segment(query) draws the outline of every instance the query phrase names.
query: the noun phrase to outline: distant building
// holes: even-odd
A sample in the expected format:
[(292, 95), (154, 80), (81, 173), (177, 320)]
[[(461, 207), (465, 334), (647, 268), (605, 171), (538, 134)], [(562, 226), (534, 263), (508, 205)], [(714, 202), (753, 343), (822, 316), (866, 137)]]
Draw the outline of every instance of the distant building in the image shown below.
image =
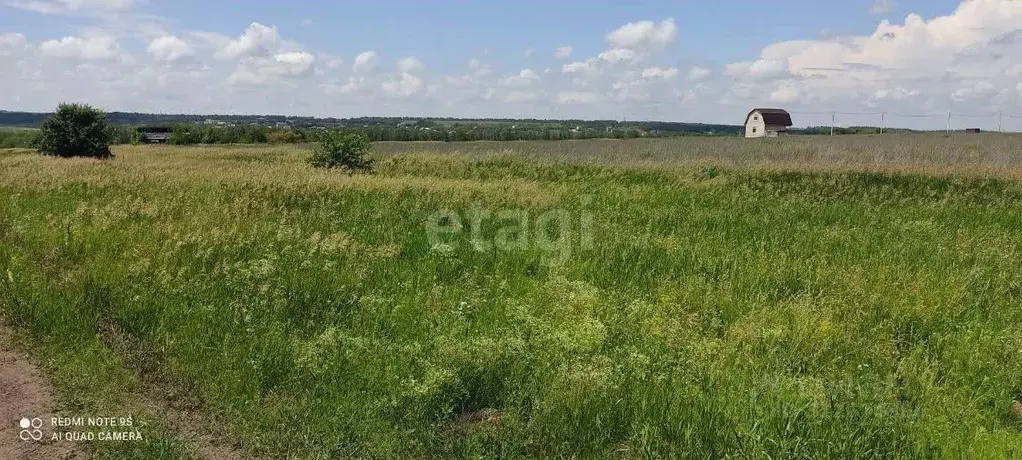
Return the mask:
[(168, 143), (170, 139), (173, 129), (169, 127), (138, 127), (136, 130), (140, 142), (145, 143)]
[(790, 128), (793, 124), (790, 114), (786, 111), (782, 109), (768, 108), (756, 108), (748, 113), (745, 123), (745, 138), (776, 137), (787, 134)]
[(981, 133), (981, 129), (979, 128), (968, 128), (964, 131), (967, 133)]

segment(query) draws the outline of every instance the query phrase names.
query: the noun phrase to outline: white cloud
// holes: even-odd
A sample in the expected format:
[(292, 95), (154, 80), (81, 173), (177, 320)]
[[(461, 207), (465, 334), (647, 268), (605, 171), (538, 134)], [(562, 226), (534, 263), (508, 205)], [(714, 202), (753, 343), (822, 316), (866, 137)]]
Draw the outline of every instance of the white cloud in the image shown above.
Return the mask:
[(875, 92), (873, 97), (877, 100), (894, 100), (898, 101), (903, 100), (917, 96), (921, 93), (917, 90), (913, 89), (908, 89), (898, 86), (892, 90), (888, 89), (880, 89)]
[[(809, 98), (854, 106), (883, 101), (914, 105), (900, 109), (928, 112), (941, 105), (954, 103), (964, 111), (969, 103), (978, 110), (992, 103), (1005, 104), (1018, 79), (1012, 76), (1019, 61), (1002, 57), (1022, 55), (1022, 2), (1010, 0), (963, 0), (951, 14), (927, 19), (915, 14), (909, 14), (901, 24), (883, 20), (872, 33), (826, 39), (779, 42), (765, 47), (758, 60), (733, 63), (726, 66), (726, 73), (741, 81), (757, 84), (785, 78), (788, 87), (757, 90), (775, 92), (778, 98), (785, 99), (797, 92), (804, 103)], [(913, 91), (929, 97), (925, 98), (911, 96)]]
[(511, 103), (518, 103), (533, 102), (539, 100), (540, 96), (536, 92), (522, 91), (513, 91), (505, 95), (504, 102)]
[(691, 82), (699, 82), (704, 81), (710, 78), (712, 74), (710, 70), (705, 68), (696, 66), (690, 69), (687, 75), (687, 80)]
[(130, 9), (134, 4), (134, 0), (14, 0), (5, 3), (12, 7), (32, 11), (44, 14), (98, 13), (124, 11)]
[(980, 81), (971, 85), (959, 88), (952, 93), (951, 97), (954, 101), (959, 102), (980, 98), (986, 98), (992, 95), (996, 92), (996, 87), (991, 83), (987, 81)]
[(673, 18), (668, 18), (658, 23), (648, 20), (628, 23), (607, 34), (606, 38), (609, 43), (616, 48), (638, 49), (658, 48), (673, 42), (677, 35), (677, 28)]
[(598, 60), (591, 58), (585, 61), (578, 61), (563, 65), (562, 68), (562, 73), (569, 74), (574, 74), (595, 75), (600, 73), (600, 70), (598, 66)]
[(484, 64), (476, 58), (470, 58), (467, 65), (474, 75), (478, 77), (483, 77), (490, 74), (491, 70), (489, 66)]
[(26, 48), (27, 44), (26, 38), (23, 34), (17, 33), (0, 33), (0, 56), (8, 56), (13, 54)]
[[(641, 117), (726, 123), (756, 104), (776, 104), (802, 111), (885, 111), (889, 114), (942, 112), (949, 107), (960, 113), (1016, 112), (1022, 104), (1022, 2), (1005, 0), (967, 0), (938, 18), (908, 15), (899, 21), (883, 21), (854, 35), (820, 37), (811, 29), (803, 39), (763, 44), (759, 52), (713, 66), (679, 65), (676, 56), (663, 55), (664, 48), (677, 41), (677, 26), (670, 20), (633, 22), (588, 39), (607, 38), (606, 46), (585, 57), (567, 45), (545, 51), (558, 65), (538, 64), (529, 69), (506, 71), (521, 55), (484, 55), (485, 64), (465, 54), (467, 66), (446, 69), (430, 65), (428, 78), (419, 59), (393, 61), (392, 73), (381, 72), (376, 51), (355, 59), (329, 53), (335, 46), (316, 48), (285, 40), (274, 26), (253, 23), (232, 36), (172, 27), (172, 21), (137, 27), (117, 23), (135, 16), (106, 12), (91, 28), (87, 25), (72, 37), (45, 36), (36, 42), (19, 33), (0, 33), (0, 85), (10, 90), (0, 93), (0, 106), (13, 109), (47, 110), (62, 100), (81, 100), (113, 110), (221, 113), (290, 113), (326, 116), (390, 115), (597, 118)], [(891, 117), (887, 122), (925, 125), (929, 120)], [(258, 85), (258, 98), (244, 91)]]
[(753, 62), (743, 62), (728, 64), (725, 69), (725, 72), (738, 78), (757, 80), (773, 79), (787, 75), (788, 63), (786, 60), (773, 60), (761, 59)]
[(390, 80), (386, 81), (381, 84), (382, 89), (389, 95), (393, 97), (408, 97), (413, 95), (420, 91), (423, 87), (423, 82), (421, 78), (407, 73), (401, 73)]
[(366, 82), (364, 77), (358, 77), (350, 76), (345, 83), (339, 85), (333, 84), (326, 84), (321, 86), (328, 95), (349, 95), (357, 92), (365, 88)]
[(643, 78), (656, 78), (669, 79), (673, 78), (677, 76), (679, 72), (677, 68), (664, 68), (655, 66), (648, 68), (644, 69), (641, 74)]
[(397, 62), (397, 68), (399, 72), (415, 72), (423, 69), (424, 65), (421, 61), (413, 57), (405, 57)]
[(895, 0), (873, 0), (873, 3), (869, 11), (870, 14), (882, 14), (887, 13), (894, 9), (895, 5)]
[(601, 93), (593, 92), (566, 91), (558, 94), (557, 100), (559, 104), (590, 104), (602, 101), (603, 97)]
[(368, 73), (375, 69), (378, 60), (376, 51), (366, 51), (355, 57), (352, 70), (359, 73)]
[(246, 70), (239, 70), (229, 74), (227, 81), (229, 85), (236, 86), (245, 86), (264, 85), (270, 83), (270, 76)]
[(281, 40), (277, 28), (263, 25), (257, 22), (253, 22), (248, 27), (245, 32), (236, 39), (232, 40), (225, 44), (221, 50), (217, 53), (218, 57), (227, 58), (254, 57), (270, 55), (279, 48)]
[(535, 50), (535, 49), (530, 47), (530, 48), (525, 49), (523, 52), (523, 56), (524, 58), (528, 58), (532, 56), (534, 54)]
[(237, 69), (229, 75), (227, 80), (229, 85), (268, 85), (278, 83), (280, 78), (294, 78), (303, 77), (309, 74), (316, 59), (311, 53), (300, 51), (277, 53), (269, 58), (249, 58), (240, 63)]
[(344, 64), (344, 60), (338, 56), (326, 53), (322, 53), (317, 56), (317, 60), (323, 62), (325, 67), (332, 70), (339, 68)]
[(625, 62), (629, 62), (637, 58), (637, 54), (632, 50), (624, 48), (612, 48), (599, 54), (598, 57), (603, 60), (609, 63), (614, 64)]
[(527, 68), (520, 71), (519, 74), (506, 77), (500, 80), (501, 85), (506, 86), (526, 86), (539, 81), (539, 77), (530, 69)]
[(783, 83), (776, 89), (770, 93), (769, 98), (771, 101), (781, 103), (789, 103), (798, 100), (800, 96), (798, 89), (787, 83)]
[(300, 21), (300, 25), (306, 27), (307, 27), (311, 26), (315, 24), (314, 20), (310, 18), (305, 18)]
[(119, 46), (114, 37), (106, 35), (93, 35), (84, 37), (77, 37), (71, 36), (56, 40), (45, 41), (40, 45), (39, 49), (42, 54), (50, 57), (89, 60), (99, 60), (112, 59), (118, 56)]
[(194, 55), (194, 49), (186, 41), (174, 36), (163, 36), (155, 39), (150, 42), (146, 51), (158, 60), (171, 62), (180, 60), (180, 59)]
[(275, 73), (285, 76), (302, 76), (307, 74), (311, 68), (315, 60), (315, 56), (307, 52), (298, 51), (294, 52), (281, 53), (274, 56), (275, 65), (271, 67)]

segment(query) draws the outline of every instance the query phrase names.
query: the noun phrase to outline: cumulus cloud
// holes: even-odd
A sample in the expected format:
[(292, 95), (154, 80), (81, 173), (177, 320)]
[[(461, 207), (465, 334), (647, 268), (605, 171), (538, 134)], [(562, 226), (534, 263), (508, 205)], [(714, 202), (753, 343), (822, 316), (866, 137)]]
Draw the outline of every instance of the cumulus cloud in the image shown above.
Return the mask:
[(147, 47), (147, 52), (158, 60), (172, 62), (194, 55), (195, 51), (186, 41), (174, 36), (161, 36), (151, 41)]
[(892, 89), (887, 89), (885, 88), (876, 90), (873, 96), (875, 100), (894, 100), (898, 101), (903, 100), (917, 96), (921, 93), (917, 90), (913, 89), (907, 89), (899, 86)]
[(699, 82), (704, 81), (710, 78), (712, 74), (710, 70), (705, 68), (696, 66), (690, 69), (687, 75), (687, 80), (691, 82)]
[(26, 37), (20, 33), (0, 33), (0, 56), (8, 56), (24, 49), (27, 44)]
[(563, 65), (562, 68), (562, 73), (570, 74), (596, 75), (600, 73), (600, 69), (598, 66), (598, 61), (592, 58), (585, 61), (578, 61)]
[(529, 91), (512, 91), (507, 94), (503, 100), (508, 103), (519, 103), (534, 102), (540, 99), (540, 95), (538, 93)]
[(798, 89), (792, 85), (787, 83), (782, 83), (780, 86), (770, 93), (769, 98), (771, 101), (781, 103), (789, 103), (798, 100), (800, 96)]
[(366, 51), (356, 56), (352, 68), (353, 72), (364, 73), (370, 72), (375, 69), (378, 59), (376, 51)]
[(655, 66), (648, 68), (644, 69), (641, 74), (643, 78), (652, 78), (669, 79), (673, 78), (677, 76), (679, 72), (677, 68), (664, 68)]
[(987, 81), (979, 81), (974, 84), (956, 89), (952, 94), (951, 97), (954, 101), (960, 102), (978, 98), (985, 98), (995, 93), (997, 88), (991, 83)]
[(228, 83), (232, 85), (267, 85), (277, 82), (279, 78), (286, 77), (291, 78), (302, 77), (309, 74), (316, 59), (314, 55), (307, 52), (298, 51), (292, 52), (279, 53), (269, 58), (254, 58), (244, 61), (228, 78)]
[(484, 64), (476, 58), (470, 58), (467, 65), (474, 75), (478, 77), (483, 77), (490, 74), (491, 72), (490, 66)]
[(381, 86), (385, 93), (393, 97), (409, 97), (419, 92), (423, 87), (423, 82), (421, 78), (408, 73), (401, 73), (390, 80), (383, 82)]
[(17, 0), (7, 2), (8, 6), (44, 14), (98, 13), (124, 11), (129, 9), (135, 4), (134, 0)]
[(778, 60), (760, 59), (760, 60), (749, 62), (748, 61), (729, 64), (725, 67), (725, 72), (738, 78), (757, 80), (772, 79), (781, 77), (786, 75), (788, 64), (786, 60)]
[(64, 58), (88, 60), (99, 60), (112, 59), (118, 56), (120, 48), (115, 38), (107, 35), (94, 35), (83, 37), (68, 36), (57, 40), (44, 41), (39, 48), (40, 52), (45, 56), (60, 58)]
[(740, 81), (756, 84), (785, 79), (788, 87), (769, 89), (774, 100), (791, 100), (792, 94), (813, 94), (824, 100), (845, 100), (844, 104), (860, 104), (854, 99), (859, 95), (890, 101), (910, 101), (909, 93), (887, 89), (900, 86), (952, 103), (989, 101), (1004, 94), (1001, 90), (1017, 83), (1017, 77), (1013, 77), (1018, 60), (1001, 58), (1022, 55), (1022, 40), (1017, 39), (1022, 30), (1022, 2), (1010, 0), (970, 0), (960, 3), (953, 13), (927, 20), (916, 14), (909, 14), (901, 24), (883, 20), (870, 34), (815, 40), (800, 40), (775, 43), (764, 48), (758, 60), (733, 63), (726, 66), (725, 73)]
[(281, 75), (288, 76), (302, 76), (307, 74), (315, 61), (315, 56), (307, 52), (298, 51), (294, 52), (281, 53), (274, 56), (275, 65), (271, 67), (273, 71)]
[[(754, 105), (767, 104), (809, 111), (887, 110), (887, 114), (954, 111), (963, 113), (1018, 112), (1022, 98), (1022, 2), (1007, 0), (969, 0), (938, 17), (905, 16), (899, 21), (881, 21), (855, 35), (818, 35), (810, 31), (803, 39), (764, 44), (758, 52), (719, 65), (683, 65), (663, 51), (677, 40), (678, 28), (672, 19), (632, 22), (580, 40), (605, 39), (605, 47), (588, 56), (576, 56), (571, 46), (549, 47), (547, 57), (558, 64), (505, 72), (519, 56), (513, 52), (502, 63), (495, 55), (464, 55), (465, 63), (448, 69), (430, 64), (428, 76), (421, 61), (411, 56), (394, 61), (392, 70), (382, 73), (375, 50), (341, 60), (333, 43), (314, 49), (284, 39), (274, 25), (255, 22), (234, 34), (174, 29), (170, 22), (142, 31), (103, 21), (103, 29), (86, 27), (69, 37), (51, 36), (34, 41), (14, 30), (0, 33), (0, 84), (11, 91), (0, 92), (0, 106), (16, 109), (46, 110), (61, 100), (81, 100), (116, 110), (207, 112), (284, 112), (337, 116), (412, 114), (439, 116), (511, 116), (615, 118), (624, 113), (637, 117), (714, 122), (727, 121)], [(248, 86), (258, 86), (259, 97), (239, 96)]]
[(539, 81), (539, 77), (530, 69), (527, 68), (522, 70), (516, 75), (509, 76), (502, 79), (500, 83), (505, 86), (526, 86)]
[(564, 91), (566, 92), (560, 92), (557, 97), (557, 102), (560, 104), (590, 104), (602, 101), (603, 97), (601, 93), (595, 92)]
[(365, 88), (366, 82), (364, 77), (359, 77), (351, 76), (342, 84), (325, 84), (321, 86), (326, 94), (331, 95), (349, 95), (357, 92)]
[(236, 39), (230, 41), (224, 45), (217, 55), (224, 58), (254, 57), (270, 55), (278, 49), (281, 41), (279, 33), (275, 26), (271, 27), (256, 22), (252, 22), (248, 27), (245, 32)]
[(415, 72), (423, 69), (424, 65), (421, 61), (413, 57), (407, 57), (402, 59), (397, 62), (397, 68), (399, 72), (407, 73), (410, 72)]
[(887, 13), (894, 9), (895, 5), (895, 0), (874, 0), (869, 11), (870, 14), (882, 14)]
[(677, 28), (673, 18), (668, 18), (658, 23), (648, 20), (628, 23), (607, 34), (606, 38), (609, 43), (616, 48), (639, 49), (659, 48), (673, 42), (677, 35)]
[(1006, 75), (1011, 78), (1022, 79), (1022, 64), (1016, 64), (1005, 71)]
[(633, 61), (637, 58), (637, 53), (629, 49), (623, 48), (612, 48), (599, 54), (597, 57), (609, 63), (614, 64)]

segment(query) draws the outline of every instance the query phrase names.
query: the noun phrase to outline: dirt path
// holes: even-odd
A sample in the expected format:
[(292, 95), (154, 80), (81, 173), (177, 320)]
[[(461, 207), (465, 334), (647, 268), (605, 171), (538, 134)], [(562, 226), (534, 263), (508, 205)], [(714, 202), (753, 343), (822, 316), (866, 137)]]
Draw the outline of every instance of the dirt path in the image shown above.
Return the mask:
[(0, 459), (22, 460), (85, 459), (88, 455), (74, 442), (65, 441), (53, 442), (44, 435), (40, 441), (31, 440), (27, 441), (21, 439), (22, 431), (21, 423), (27, 420), (29, 427), (26, 436), (31, 436), (35, 430), (32, 426), (32, 420), (38, 418), (41, 425), (39, 433), (49, 433), (49, 420), (55, 408), (52, 387), (39, 370), (20, 355), (12, 351), (10, 332), (0, 324)]
[[(0, 322), (0, 460), (86, 460), (88, 455), (81, 445), (70, 441), (53, 441), (49, 439), (52, 432), (50, 419), (54, 414), (55, 405), (52, 387), (42, 372), (13, 349), (11, 331)], [(158, 372), (135, 369), (141, 381), (141, 394), (136, 394), (139, 404), (152, 413), (159, 414), (196, 457), (213, 460), (239, 460), (244, 457), (237, 446), (224, 441), (231, 438), (221, 429), (215, 429), (219, 424), (212, 424), (199, 408), (199, 404), (175, 386), (162, 382), (157, 378)], [(38, 419), (41, 440), (22, 440), (22, 420), (27, 418), (28, 426), (26, 436), (38, 435), (32, 424), (34, 419)]]

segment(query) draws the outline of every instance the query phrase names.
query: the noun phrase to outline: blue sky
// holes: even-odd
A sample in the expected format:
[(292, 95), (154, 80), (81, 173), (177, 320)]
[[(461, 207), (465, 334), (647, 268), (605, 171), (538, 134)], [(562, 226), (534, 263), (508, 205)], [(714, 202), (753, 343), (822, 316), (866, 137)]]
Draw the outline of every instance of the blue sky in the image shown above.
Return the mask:
[[(285, 2), (117, 0), (0, 0), (0, 84), (16, 90), (0, 96), (0, 109), (47, 110), (62, 100), (81, 100), (112, 110), (202, 113), (276, 113), (325, 116), (361, 116), (563, 117), (732, 122), (752, 106), (780, 106), (804, 113), (799, 124), (819, 124), (829, 111), (904, 114), (957, 113), (1022, 115), (1022, 68), (1022, 2), (1011, 0), (857, 0), (840, 2), (731, 0), (708, 3), (684, 0), (615, 2), (463, 1)], [(844, 115), (845, 125), (869, 122), (873, 116)], [(891, 115), (891, 125), (933, 122)]]

